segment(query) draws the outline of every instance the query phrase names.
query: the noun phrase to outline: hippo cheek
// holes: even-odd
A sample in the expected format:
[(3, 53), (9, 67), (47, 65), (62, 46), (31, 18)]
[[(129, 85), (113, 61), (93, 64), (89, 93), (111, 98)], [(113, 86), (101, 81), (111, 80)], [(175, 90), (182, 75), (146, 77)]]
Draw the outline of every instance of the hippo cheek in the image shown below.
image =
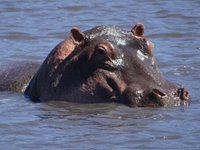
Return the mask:
[(84, 82), (80, 88), (81, 92), (85, 93), (86, 95), (90, 95), (89, 98), (90, 96), (93, 100), (95, 97), (95, 101), (104, 102), (117, 102), (126, 87), (126, 84), (121, 80), (116, 72), (112, 72), (104, 69), (98, 69)]
[(119, 78), (118, 77), (116, 74), (115, 75), (110, 77), (108, 76), (106, 79), (106, 81), (109, 87), (111, 87), (112, 90), (110, 99), (112, 100), (110, 101), (116, 102), (120, 99), (122, 94), (126, 88), (126, 85), (124, 81)]

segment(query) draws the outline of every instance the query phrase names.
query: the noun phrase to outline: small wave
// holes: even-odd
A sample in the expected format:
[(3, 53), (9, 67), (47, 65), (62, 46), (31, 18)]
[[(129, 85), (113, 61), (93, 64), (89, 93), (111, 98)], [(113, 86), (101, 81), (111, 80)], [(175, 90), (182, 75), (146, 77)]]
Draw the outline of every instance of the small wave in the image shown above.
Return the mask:
[(67, 6), (60, 8), (63, 9), (70, 11), (74, 11), (87, 10), (89, 8), (86, 6)]
[(32, 9), (24, 8), (10, 7), (6, 7), (8, 8), (4, 8), (2, 12), (5, 12), (10, 13), (8, 12), (12, 13), (23, 12), (31, 12), (34, 10)]
[(3, 35), (0, 35), (0, 39), (16, 40), (34, 40), (39, 38), (40, 37), (30, 35), (30, 34), (22, 32), (7, 32)]
[(66, 37), (65, 33), (61, 32), (51, 32), (47, 34), (49, 35), (48, 36), (52, 38), (57, 38), (55, 39), (60, 38), (65, 38)]
[(148, 38), (178, 38), (187, 37), (187, 34), (178, 32), (173, 32), (171, 33), (164, 33), (150, 34), (149, 33)]
[(182, 66), (181, 66), (174, 71), (174, 75), (178, 75), (176, 76), (183, 75), (189, 75), (196, 70), (195, 68), (190, 66), (184, 65)]
[(169, 18), (182, 19), (186, 20), (189, 19), (199, 19), (199, 17), (192, 16), (188, 16), (181, 14), (168, 14), (164, 15), (161, 15), (156, 18), (164, 18), (162, 19), (167, 18), (165, 19)]
[(10, 102), (10, 101), (14, 101), (15, 100), (17, 95), (15, 93), (8, 91), (1, 91), (0, 94), (0, 104), (4, 104)]

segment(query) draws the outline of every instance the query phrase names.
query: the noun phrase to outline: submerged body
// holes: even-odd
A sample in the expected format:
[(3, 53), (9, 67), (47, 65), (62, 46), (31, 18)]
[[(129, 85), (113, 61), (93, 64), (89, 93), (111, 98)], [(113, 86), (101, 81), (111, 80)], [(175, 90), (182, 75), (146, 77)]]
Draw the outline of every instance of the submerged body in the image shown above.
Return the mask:
[(169, 106), (178, 105), (186, 103), (189, 101), (189, 94), (185, 89), (174, 84), (164, 79), (161, 74), (156, 64), (153, 52), (153, 43), (148, 40), (144, 37), (144, 26), (138, 22), (130, 32), (124, 31), (119, 28), (111, 26), (99, 26), (87, 31), (82, 32), (77, 28), (73, 28), (70, 33), (70, 36), (56, 46), (48, 56), (30, 82), (24, 93), (26, 96), (35, 101), (39, 101), (58, 100), (85, 103), (112, 102), (116, 102), (125, 104), (129, 106)]

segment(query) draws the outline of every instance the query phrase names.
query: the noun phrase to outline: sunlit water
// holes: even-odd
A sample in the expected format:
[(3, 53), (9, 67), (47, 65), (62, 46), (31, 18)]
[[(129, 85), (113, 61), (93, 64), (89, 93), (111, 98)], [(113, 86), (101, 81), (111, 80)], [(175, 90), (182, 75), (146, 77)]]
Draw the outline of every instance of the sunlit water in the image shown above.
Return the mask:
[(180, 107), (158, 108), (130, 108), (122, 105), (112, 104), (102, 104), (84, 105), (60, 102), (38, 103), (33, 103), (23, 97), (22, 93), (4, 92), (0, 92), (0, 149), (46, 149), (50, 150), (61, 149), (147, 149), (200, 149), (200, 143), (200, 72), (200, 4), (200, 0), (173, 0), (164, 2), (159, 0), (149, 1), (141, 0), (105, 1), (107, 0), (91, 1), (87, 0), (83, 1), (79, 1), (69, 0), (65, 2), (59, 1), (27, 0), (1, 0), (0, 5), (0, 64), (9, 64), (10, 61), (33, 61), (42, 62), (53, 47), (65, 37), (72, 27), (76, 26), (80, 27), (83, 31), (98, 25), (115, 25), (130, 31), (136, 22), (143, 22), (146, 26), (146, 34), (155, 44), (155, 56), (162, 72), (165, 77), (174, 82), (182, 84), (188, 88), (192, 97), (192, 103), (188, 106)]

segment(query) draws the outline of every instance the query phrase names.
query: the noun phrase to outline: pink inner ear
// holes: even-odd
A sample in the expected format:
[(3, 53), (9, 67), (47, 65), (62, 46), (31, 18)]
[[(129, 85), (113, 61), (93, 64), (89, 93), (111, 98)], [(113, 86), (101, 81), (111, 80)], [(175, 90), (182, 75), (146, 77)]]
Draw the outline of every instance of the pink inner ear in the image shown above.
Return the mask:
[(76, 28), (72, 28), (71, 31), (72, 36), (75, 41), (79, 43), (83, 41), (84, 39), (84, 34), (79, 30), (81, 29), (74, 27)]
[(133, 28), (131, 31), (135, 36), (138, 36), (143, 37), (144, 35), (144, 25), (141, 23), (137, 23)]

